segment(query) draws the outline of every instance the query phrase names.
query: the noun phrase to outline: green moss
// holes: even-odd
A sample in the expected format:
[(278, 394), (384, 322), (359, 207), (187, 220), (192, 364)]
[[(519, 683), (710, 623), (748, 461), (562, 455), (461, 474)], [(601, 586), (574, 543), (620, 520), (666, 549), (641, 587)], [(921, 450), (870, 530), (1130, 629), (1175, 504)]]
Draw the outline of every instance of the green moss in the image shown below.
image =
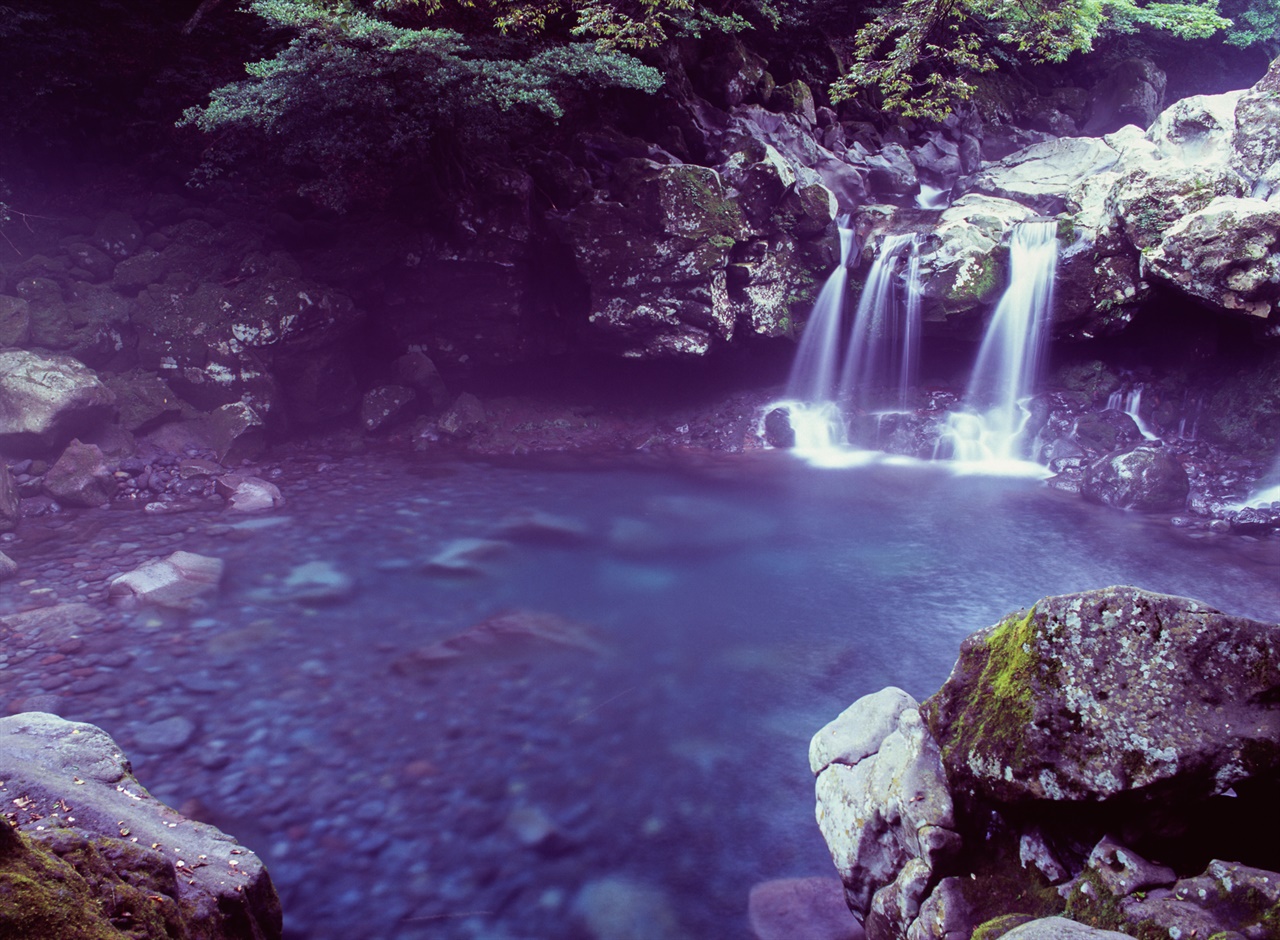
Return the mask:
[(1016, 927), (1028, 922), (1031, 918), (1025, 914), (1005, 914), (990, 919), (979, 925), (972, 933), (971, 940), (995, 940)]
[(9, 852), (0, 863), (0, 940), (126, 940), (132, 935), (123, 933), (112, 926), (85, 882), (69, 864), (55, 856), (36, 842), (23, 835), (21, 848)]
[(1169, 940), (1168, 931), (1154, 922), (1146, 919), (1134, 921), (1126, 917), (1120, 908), (1119, 899), (1108, 890), (1099, 877), (1092, 869), (1085, 869), (1076, 883), (1067, 900), (1065, 914), (1068, 918), (1096, 928), (1121, 932), (1140, 940)]
[(1069, 217), (1058, 220), (1056, 236), (1059, 241), (1066, 245), (1074, 243), (1076, 234), (1075, 231), (1074, 219)]
[(1032, 720), (1036, 685), (1052, 677), (1055, 664), (1042, 663), (1038, 651), (1033, 608), (1023, 616), (1012, 614), (993, 628), (984, 641), (985, 650), (979, 675), (973, 684), (974, 694), (961, 711), (948, 741), (944, 746), (944, 760), (950, 764), (974, 751), (983, 756), (996, 754), (1003, 763), (1015, 759), (1022, 750), (1025, 730)]

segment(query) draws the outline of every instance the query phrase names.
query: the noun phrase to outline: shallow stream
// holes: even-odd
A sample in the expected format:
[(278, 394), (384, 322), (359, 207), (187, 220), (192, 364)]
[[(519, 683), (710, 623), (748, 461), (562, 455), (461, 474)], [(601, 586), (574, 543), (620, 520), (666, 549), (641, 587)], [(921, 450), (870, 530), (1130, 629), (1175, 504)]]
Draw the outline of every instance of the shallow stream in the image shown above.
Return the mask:
[[(629, 885), (699, 940), (748, 938), (747, 892), (763, 879), (834, 874), (814, 821), (807, 744), (811, 735), (857, 697), (892, 683), (923, 699), (947, 677), (962, 637), (1045, 595), (1121, 583), (1195, 597), (1231, 612), (1280, 622), (1280, 570), (1250, 558), (1255, 545), (1236, 539), (1200, 543), (1179, 536), (1165, 521), (1092, 507), (1030, 481), (953, 476), (937, 465), (814, 469), (777, 452), (698, 461), (560, 458), (516, 464), (411, 461), (395, 457), (297, 458), (279, 468), (288, 507), (278, 515), (90, 513), (30, 521), (12, 550), (28, 582), (5, 585), (0, 613), (41, 603), (89, 601), (105, 616), (78, 636), (34, 637), (6, 645), (0, 691), (9, 709), (37, 707), (105, 727), (130, 754), (141, 781), (170, 804), (221, 826), (264, 857), (284, 900), (288, 937), (310, 940), (547, 940), (570, 937), (589, 882)], [(106, 603), (106, 578), (178, 549), (221, 557), (228, 565), (221, 589), (208, 608), (188, 614), (117, 610)], [(289, 573), (311, 561), (331, 580), (308, 599)]]

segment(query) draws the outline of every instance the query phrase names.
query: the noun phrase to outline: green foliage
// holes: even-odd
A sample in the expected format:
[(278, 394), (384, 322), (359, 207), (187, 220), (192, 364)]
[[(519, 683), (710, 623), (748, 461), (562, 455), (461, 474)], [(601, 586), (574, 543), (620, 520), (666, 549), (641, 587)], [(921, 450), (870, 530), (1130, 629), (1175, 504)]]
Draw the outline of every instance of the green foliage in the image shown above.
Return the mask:
[(1280, 52), (1280, 0), (1226, 0), (1223, 11), (1231, 18), (1232, 24), (1226, 31), (1226, 42), (1238, 47), (1260, 46), (1273, 56)]
[(298, 32), (276, 56), (246, 65), (247, 78), (214, 90), (208, 106), (188, 109), (182, 123), (221, 137), (215, 156), (235, 158), (247, 140), (264, 138), (285, 165), (309, 169), (314, 177), (301, 190), (324, 205), (342, 209), (361, 196), (386, 192), (395, 178), (429, 161), (437, 173), (451, 165), (465, 173), (464, 154), (501, 149), (509, 139), (564, 116), (567, 95), (589, 89), (620, 88), (652, 92), (661, 86), (661, 74), (628, 54), (587, 43), (534, 41), (484, 34), (467, 36), (452, 28), (402, 25), (348, 4), (307, 0), (254, 0), (251, 9), (274, 25)]
[(1060, 63), (1076, 52), (1088, 51), (1099, 36), (1151, 29), (1186, 39), (1207, 37), (1232, 24), (1217, 13), (1217, 0), (1192, 0), (1188, 2), (1143, 2), (1136, 0), (905, 0), (882, 11), (855, 35), (852, 67), (831, 86), (832, 100), (842, 100), (869, 90), (878, 96), (883, 107), (910, 117), (941, 118), (958, 102), (968, 99), (975, 92), (974, 76), (996, 69), (999, 58)]

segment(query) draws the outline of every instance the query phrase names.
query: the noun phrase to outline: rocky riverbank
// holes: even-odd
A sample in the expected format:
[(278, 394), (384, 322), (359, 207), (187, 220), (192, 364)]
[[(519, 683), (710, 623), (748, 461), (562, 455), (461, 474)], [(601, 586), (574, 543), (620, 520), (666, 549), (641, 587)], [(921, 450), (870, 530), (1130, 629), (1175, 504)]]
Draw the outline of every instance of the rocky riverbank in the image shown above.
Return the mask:
[[(1047, 599), (967, 638), (948, 683), (922, 704), (897, 688), (862, 698), (812, 739), (809, 761), (817, 778), (818, 820), (845, 886), (846, 899), (872, 940), (966, 936), (1077, 936), (1064, 927), (1019, 928), (1021, 924), (1064, 911), (1075, 921), (1136, 936), (1274, 936), (1280, 911), (1280, 861), (1268, 797), (1280, 772), (1280, 737), (1273, 701), (1280, 679), (1280, 627), (1220, 613), (1195, 601), (1117, 587)], [(1107, 935), (1083, 929), (1081, 937)]]

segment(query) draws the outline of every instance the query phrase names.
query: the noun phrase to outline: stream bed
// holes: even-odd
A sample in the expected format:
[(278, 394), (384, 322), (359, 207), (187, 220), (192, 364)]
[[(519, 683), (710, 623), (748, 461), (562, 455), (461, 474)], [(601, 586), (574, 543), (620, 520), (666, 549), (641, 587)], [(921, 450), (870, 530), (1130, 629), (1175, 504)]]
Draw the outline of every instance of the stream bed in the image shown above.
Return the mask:
[[(1235, 538), (1193, 541), (1158, 519), (1093, 507), (1029, 481), (952, 475), (939, 466), (886, 464), (837, 470), (810, 468), (779, 452), (696, 459), (558, 457), (501, 464), (392, 457), (292, 457), (275, 468), (289, 504), (277, 514), (92, 512), (31, 519), (8, 550), (23, 568), (0, 592), (0, 613), (83, 602), (98, 611), (89, 627), (6, 636), (0, 655), (0, 696), (9, 711), (41, 709), (102, 726), (123, 746), (148, 789), (182, 811), (220, 826), (264, 857), (282, 897), (290, 940), (546, 940), (573, 937), (600, 904), (649, 923), (655, 937), (748, 938), (747, 894), (765, 879), (835, 875), (814, 821), (808, 738), (856, 698), (892, 683), (923, 699), (945, 681), (963, 636), (1045, 596), (1120, 583), (1195, 597), (1229, 612), (1280, 622), (1280, 575), (1272, 545)], [(178, 549), (218, 557), (227, 564), (221, 588), (205, 608), (187, 613), (119, 609), (106, 602), (107, 578)]]

